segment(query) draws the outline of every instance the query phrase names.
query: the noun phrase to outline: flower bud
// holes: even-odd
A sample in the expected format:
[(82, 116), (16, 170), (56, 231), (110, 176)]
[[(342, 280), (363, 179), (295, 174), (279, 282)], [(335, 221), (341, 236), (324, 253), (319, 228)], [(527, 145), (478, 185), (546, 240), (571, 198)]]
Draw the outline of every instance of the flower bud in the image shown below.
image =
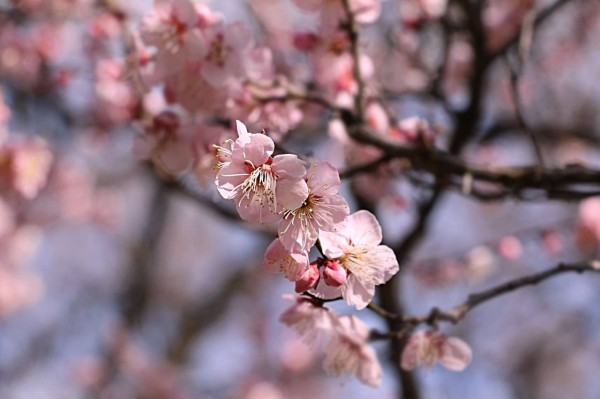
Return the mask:
[(309, 266), (307, 270), (305, 271), (300, 279), (296, 281), (295, 290), (297, 293), (301, 293), (313, 288), (317, 285), (320, 275), (318, 267), (316, 262), (312, 262)]
[(332, 287), (340, 287), (346, 281), (347, 275), (346, 269), (341, 265), (336, 259), (335, 261), (327, 261), (324, 268), (323, 273), (323, 277), (326, 284)]

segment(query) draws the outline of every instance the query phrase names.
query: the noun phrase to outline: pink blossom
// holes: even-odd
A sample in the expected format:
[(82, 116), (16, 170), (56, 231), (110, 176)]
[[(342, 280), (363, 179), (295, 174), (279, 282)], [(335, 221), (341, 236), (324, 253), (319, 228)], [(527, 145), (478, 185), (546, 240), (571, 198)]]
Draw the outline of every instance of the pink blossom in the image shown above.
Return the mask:
[(0, 187), (4, 188), (6, 191), (13, 190), (26, 199), (33, 199), (38, 193), (46, 184), (48, 175), (53, 157), (45, 142), (40, 139), (16, 140), (9, 139), (0, 150)]
[(291, 250), (298, 245), (303, 250), (307, 251), (313, 246), (317, 239), (320, 231), (336, 231), (337, 225), (345, 219), (350, 211), (345, 199), (338, 193), (341, 183), (338, 171), (328, 162), (319, 162), (312, 164), (308, 171), (306, 184), (308, 188), (308, 193), (303, 202), (295, 207), (284, 204), (283, 219), (279, 226), (279, 236), (284, 248)]
[(515, 236), (505, 236), (499, 241), (498, 246), (498, 253), (506, 259), (511, 261), (517, 259), (521, 256), (523, 251), (523, 247), (521, 241)]
[[(333, 23), (333, 21), (338, 21), (340, 16), (344, 16), (342, 4), (339, 0), (293, 0), (298, 7), (306, 11), (311, 12), (321, 11), (321, 20), (326, 23)], [(380, 0), (350, 0), (350, 7), (355, 16), (356, 20), (361, 23), (371, 23), (378, 19), (381, 13), (381, 4)]]
[[(283, 272), (285, 276), (288, 280), (293, 282), (302, 279), (305, 274), (309, 272), (308, 257), (307, 253), (297, 253), (291, 252), (285, 249), (277, 237), (269, 246), (266, 251), (262, 265), (262, 268), (268, 271), (276, 273)], [(317, 279), (319, 274), (317, 269)]]
[(428, 17), (433, 18), (438, 18), (442, 16), (446, 11), (448, 0), (419, 0), (420, 5), (422, 9), (427, 15)]
[(38, 276), (28, 273), (12, 270), (0, 264), (0, 319), (14, 312), (18, 309), (36, 302), (42, 294), (43, 288), (42, 284)]
[(382, 370), (374, 349), (367, 344), (370, 331), (367, 325), (355, 316), (344, 315), (337, 318), (336, 329), (336, 333), (325, 349), (326, 357), (324, 361), (323, 366), (326, 372), (335, 376), (339, 376), (345, 373), (356, 375), (360, 381), (370, 386), (375, 387), (379, 386), (382, 378)]
[(146, 130), (146, 134), (140, 137), (135, 141), (133, 150), (137, 157), (141, 159), (148, 159), (152, 160), (165, 171), (172, 174), (178, 174), (190, 168), (193, 161), (193, 152), (190, 144), (182, 135), (180, 129), (180, 117), (175, 113), (171, 111), (164, 111), (153, 118), (152, 125)]
[(419, 117), (414, 117), (406, 118), (399, 121), (397, 127), (393, 128), (392, 136), (402, 141), (414, 142), (418, 142), (421, 144), (428, 144), (433, 143), (436, 133), (434, 129), (432, 129), (427, 121)]
[(280, 321), (292, 328), (308, 343), (323, 349), (326, 355), (323, 366), (327, 373), (337, 376), (347, 373), (357, 376), (361, 382), (374, 387), (379, 386), (382, 376), (382, 371), (374, 349), (367, 344), (370, 333), (369, 327), (355, 316), (345, 315), (340, 315), (330, 310), (314, 304), (313, 300), (305, 297), (297, 297), (294, 304), (281, 316)]
[[(382, 240), (382, 230), (375, 216), (368, 211), (362, 210), (347, 217), (346, 223), (341, 225), (337, 232), (328, 232), (322, 231), (319, 235), (319, 240), (326, 256), (331, 260), (338, 260), (340, 265), (347, 270), (347, 278), (344, 284), (335, 292), (324, 290), (320, 295), (335, 296), (341, 294), (348, 304), (355, 306), (358, 310), (365, 308), (374, 296), (375, 286), (387, 282), (399, 269), (398, 262), (392, 250), (384, 245), (379, 245)], [(325, 287), (317, 286), (317, 293)]]
[(296, 281), (295, 290), (298, 293), (302, 293), (307, 291), (315, 287), (319, 281), (320, 275), (318, 267), (319, 262), (312, 262), (308, 268), (298, 280)]
[(315, 305), (311, 299), (304, 297), (296, 297), (290, 296), (287, 298), (294, 299), (294, 304), (281, 315), (280, 321), (297, 332), (306, 342), (317, 346), (321, 346), (327, 343), (334, 332), (336, 327), (336, 321), (334, 313), (323, 307)]
[[(280, 212), (282, 205), (298, 207), (307, 199), (308, 189), (303, 179), (306, 172), (303, 162), (294, 155), (288, 154), (271, 157), (274, 150), (274, 143), (272, 139), (263, 134), (248, 133), (244, 123), (237, 122), (238, 137), (231, 150), (230, 162), (225, 163), (218, 173), (216, 183), (219, 192), (224, 198), (234, 200), (240, 215), (245, 221), (263, 223), (272, 223), (282, 218)], [(288, 251), (293, 248), (287, 247)]]
[(223, 86), (230, 77), (241, 77), (245, 72), (244, 56), (250, 45), (250, 34), (247, 28), (241, 23), (237, 23), (226, 26), (220, 23), (213, 26), (205, 32), (208, 49), (200, 72), (207, 82), (217, 88)]
[(326, 284), (332, 287), (339, 287), (345, 283), (347, 276), (347, 272), (345, 268), (340, 264), (338, 260), (333, 261), (326, 261), (325, 266), (323, 270), (323, 277)]
[(472, 357), (472, 352), (470, 347), (461, 339), (454, 337), (448, 337), (439, 331), (421, 330), (413, 334), (408, 341), (401, 357), (401, 365), (404, 370), (412, 370), (418, 367), (423, 367), (430, 368), (439, 363), (450, 370), (457, 371), (463, 371), (471, 361)]
[(199, 18), (193, 3), (189, 0), (174, 0), (170, 2), (157, 2), (152, 12), (145, 17), (140, 28), (141, 36), (145, 43), (156, 46), (158, 50), (157, 59), (161, 69), (167, 71), (175, 71), (185, 66), (186, 60), (196, 60), (204, 56), (207, 50), (205, 42), (200, 30), (195, 28)]
[(165, 97), (170, 104), (178, 103), (189, 111), (197, 112), (212, 113), (217, 112), (226, 102), (227, 92), (221, 89), (217, 89), (213, 85), (208, 83), (200, 74), (202, 62), (196, 62), (192, 63), (187, 63), (186, 67), (173, 74), (169, 74), (165, 80)]

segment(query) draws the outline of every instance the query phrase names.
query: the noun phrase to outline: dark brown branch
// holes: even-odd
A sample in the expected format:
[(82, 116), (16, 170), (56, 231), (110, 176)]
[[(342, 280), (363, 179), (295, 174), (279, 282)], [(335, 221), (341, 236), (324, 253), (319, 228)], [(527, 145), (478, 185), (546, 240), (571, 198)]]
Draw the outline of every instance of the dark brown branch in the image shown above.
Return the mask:
[[(380, 136), (369, 127), (355, 124), (349, 125), (348, 133), (356, 141), (378, 147), (384, 152), (385, 156), (378, 160), (344, 172), (346, 176), (375, 169), (378, 163), (382, 164), (394, 158), (405, 159), (410, 161), (409, 169), (427, 172), (436, 176), (439, 181), (451, 186), (460, 186), (466, 194), (472, 194), (478, 198), (491, 200), (512, 197), (520, 199), (528, 199), (527, 190), (536, 190), (546, 194), (545, 198), (569, 200), (578, 200), (597, 195), (600, 190), (600, 170), (592, 169), (582, 165), (571, 164), (561, 168), (548, 168), (542, 169), (538, 166), (504, 167), (498, 167), (492, 168), (468, 164), (458, 157), (450, 153), (435, 149), (405, 147)], [(485, 191), (474, 185), (479, 182), (493, 183), (497, 185)], [(471, 181), (470, 187), (463, 185), (465, 177)]]
[(296, 101), (302, 101), (308, 103), (313, 103), (321, 106), (326, 109), (333, 111), (341, 111), (341, 108), (331, 101), (317, 93), (305, 91), (290, 85), (283, 87), (285, 90), (285, 94), (277, 95), (269, 94), (269, 91), (274, 89), (277, 87), (262, 87), (250, 81), (246, 86), (249, 89), (255, 100), (261, 103)]
[(156, 183), (152, 196), (150, 206), (143, 231), (143, 236), (139, 245), (135, 250), (125, 289), (120, 301), (121, 307), (121, 312), (125, 322), (125, 325), (129, 328), (137, 324), (145, 312), (150, 293), (151, 276), (154, 271), (156, 264), (158, 244), (165, 226), (168, 215), (168, 192), (161, 184)]
[(246, 281), (251, 274), (246, 269), (233, 274), (223, 285), (217, 294), (207, 301), (203, 301), (197, 306), (187, 311), (183, 314), (174, 338), (172, 340), (167, 351), (167, 356), (169, 360), (176, 364), (181, 365), (186, 363), (191, 353), (191, 347), (195, 343), (197, 338), (207, 327), (211, 325), (223, 315), (231, 302), (240, 291)]
[(521, 288), (538, 284), (557, 275), (568, 273), (600, 272), (600, 261), (593, 261), (591, 262), (583, 262), (572, 264), (560, 264), (553, 268), (537, 273), (510, 281), (480, 292), (469, 295), (465, 302), (449, 310), (443, 311), (437, 308), (433, 308), (428, 314), (420, 316), (406, 316), (389, 312), (375, 305), (370, 305), (369, 308), (381, 316), (387, 319), (396, 320), (402, 328), (397, 330), (404, 333), (407, 331), (407, 326), (411, 329), (421, 324), (428, 324), (434, 326), (439, 322), (443, 321), (455, 324), (462, 320), (468, 313), (476, 307), (493, 299), (512, 292)]

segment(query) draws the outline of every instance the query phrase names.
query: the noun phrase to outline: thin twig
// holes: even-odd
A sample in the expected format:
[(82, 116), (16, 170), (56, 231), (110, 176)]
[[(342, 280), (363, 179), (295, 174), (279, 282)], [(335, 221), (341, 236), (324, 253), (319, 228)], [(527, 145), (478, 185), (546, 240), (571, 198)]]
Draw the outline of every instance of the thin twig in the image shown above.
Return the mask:
[(568, 273), (600, 272), (600, 261), (594, 261), (569, 264), (562, 263), (550, 269), (503, 283), (487, 290), (472, 294), (461, 304), (451, 309), (444, 311), (434, 308), (425, 315), (417, 316), (406, 316), (399, 314), (394, 314), (386, 311), (371, 307), (378, 314), (387, 319), (395, 320), (401, 323), (402, 327), (410, 326), (415, 327), (421, 324), (426, 324), (433, 325), (442, 321), (455, 324), (462, 320), (474, 308), (491, 300), (524, 287), (536, 285), (555, 276)]

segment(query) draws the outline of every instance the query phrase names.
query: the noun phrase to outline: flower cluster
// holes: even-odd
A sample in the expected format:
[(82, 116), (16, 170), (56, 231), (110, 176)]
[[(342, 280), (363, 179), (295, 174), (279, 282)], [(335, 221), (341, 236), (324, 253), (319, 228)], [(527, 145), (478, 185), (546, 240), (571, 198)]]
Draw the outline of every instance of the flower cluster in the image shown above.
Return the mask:
[[(386, 282), (398, 271), (399, 266), (392, 249), (382, 244), (382, 230), (375, 216), (366, 210), (349, 215), (349, 206), (340, 193), (341, 180), (338, 171), (327, 162), (314, 162), (307, 168), (305, 162), (292, 154), (273, 155), (276, 148), (273, 140), (264, 133), (250, 133), (242, 122), (237, 121), (237, 139), (228, 141), (216, 151), (218, 173), (215, 182), (221, 196), (234, 202), (241, 218), (251, 223), (278, 224), (278, 236), (269, 246), (264, 257), (263, 268), (273, 272), (283, 272), (287, 279), (294, 282), (298, 293), (308, 292), (315, 297), (327, 299), (342, 297), (350, 305), (362, 310), (369, 304), (375, 293), (375, 286)], [(366, 343), (369, 333), (368, 327), (355, 316), (340, 316), (322, 307), (314, 306), (312, 300), (302, 297), (282, 317), (282, 321), (300, 332), (320, 342), (327, 342), (325, 369), (336, 376), (346, 372), (357, 375), (361, 381), (373, 386), (379, 385), (381, 370), (374, 351)], [(310, 251), (318, 242), (322, 256), (310, 263)]]
[[(387, 282), (399, 269), (398, 263), (391, 248), (380, 244), (382, 240), (382, 230), (374, 215), (366, 211), (360, 211), (350, 215), (348, 204), (339, 192), (341, 183), (338, 171), (327, 162), (314, 162), (307, 170), (304, 162), (295, 155), (287, 154), (272, 156), (275, 148), (273, 140), (261, 133), (249, 133), (244, 124), (237, 121), (238, 139), (228, 142), (228, 148), (219, 147), (217, 151), (218, 165), (216, 184), (219, 192), (224, 198), (234, 201), (241, 218), (249, 222), (265, 224), (278, 223), (278, 236), (267, 249), (263, 264), (264, 269), (274, 272), (283, 272), (287, 279), (296, 283), (296, 291), (300, 293), (311, 290), (317, 297), (328, 298), (343, 297), (347, 303), (359, 309), (365, 308), (374, 296), (374, 286)], [(309, 263), (310, 250), (318, 241), (324, 257)]]
[(323, 365), (326, 372), (337, 377), (345, 373), (357, 376), (361, 382), (374, 387), (379, 386), (382, 376), (382, 370), (374, 349), (367, 343), (370, 333), (368, 326), (355, 316), (345, 315), (340, 315), (329, 309), (320, 306), (316, 306), (310, 298), (298, 297), (293, 305), (282, 314), (280, 320), (301, 335), (307, 342), (324, 350), (326, 356)]

